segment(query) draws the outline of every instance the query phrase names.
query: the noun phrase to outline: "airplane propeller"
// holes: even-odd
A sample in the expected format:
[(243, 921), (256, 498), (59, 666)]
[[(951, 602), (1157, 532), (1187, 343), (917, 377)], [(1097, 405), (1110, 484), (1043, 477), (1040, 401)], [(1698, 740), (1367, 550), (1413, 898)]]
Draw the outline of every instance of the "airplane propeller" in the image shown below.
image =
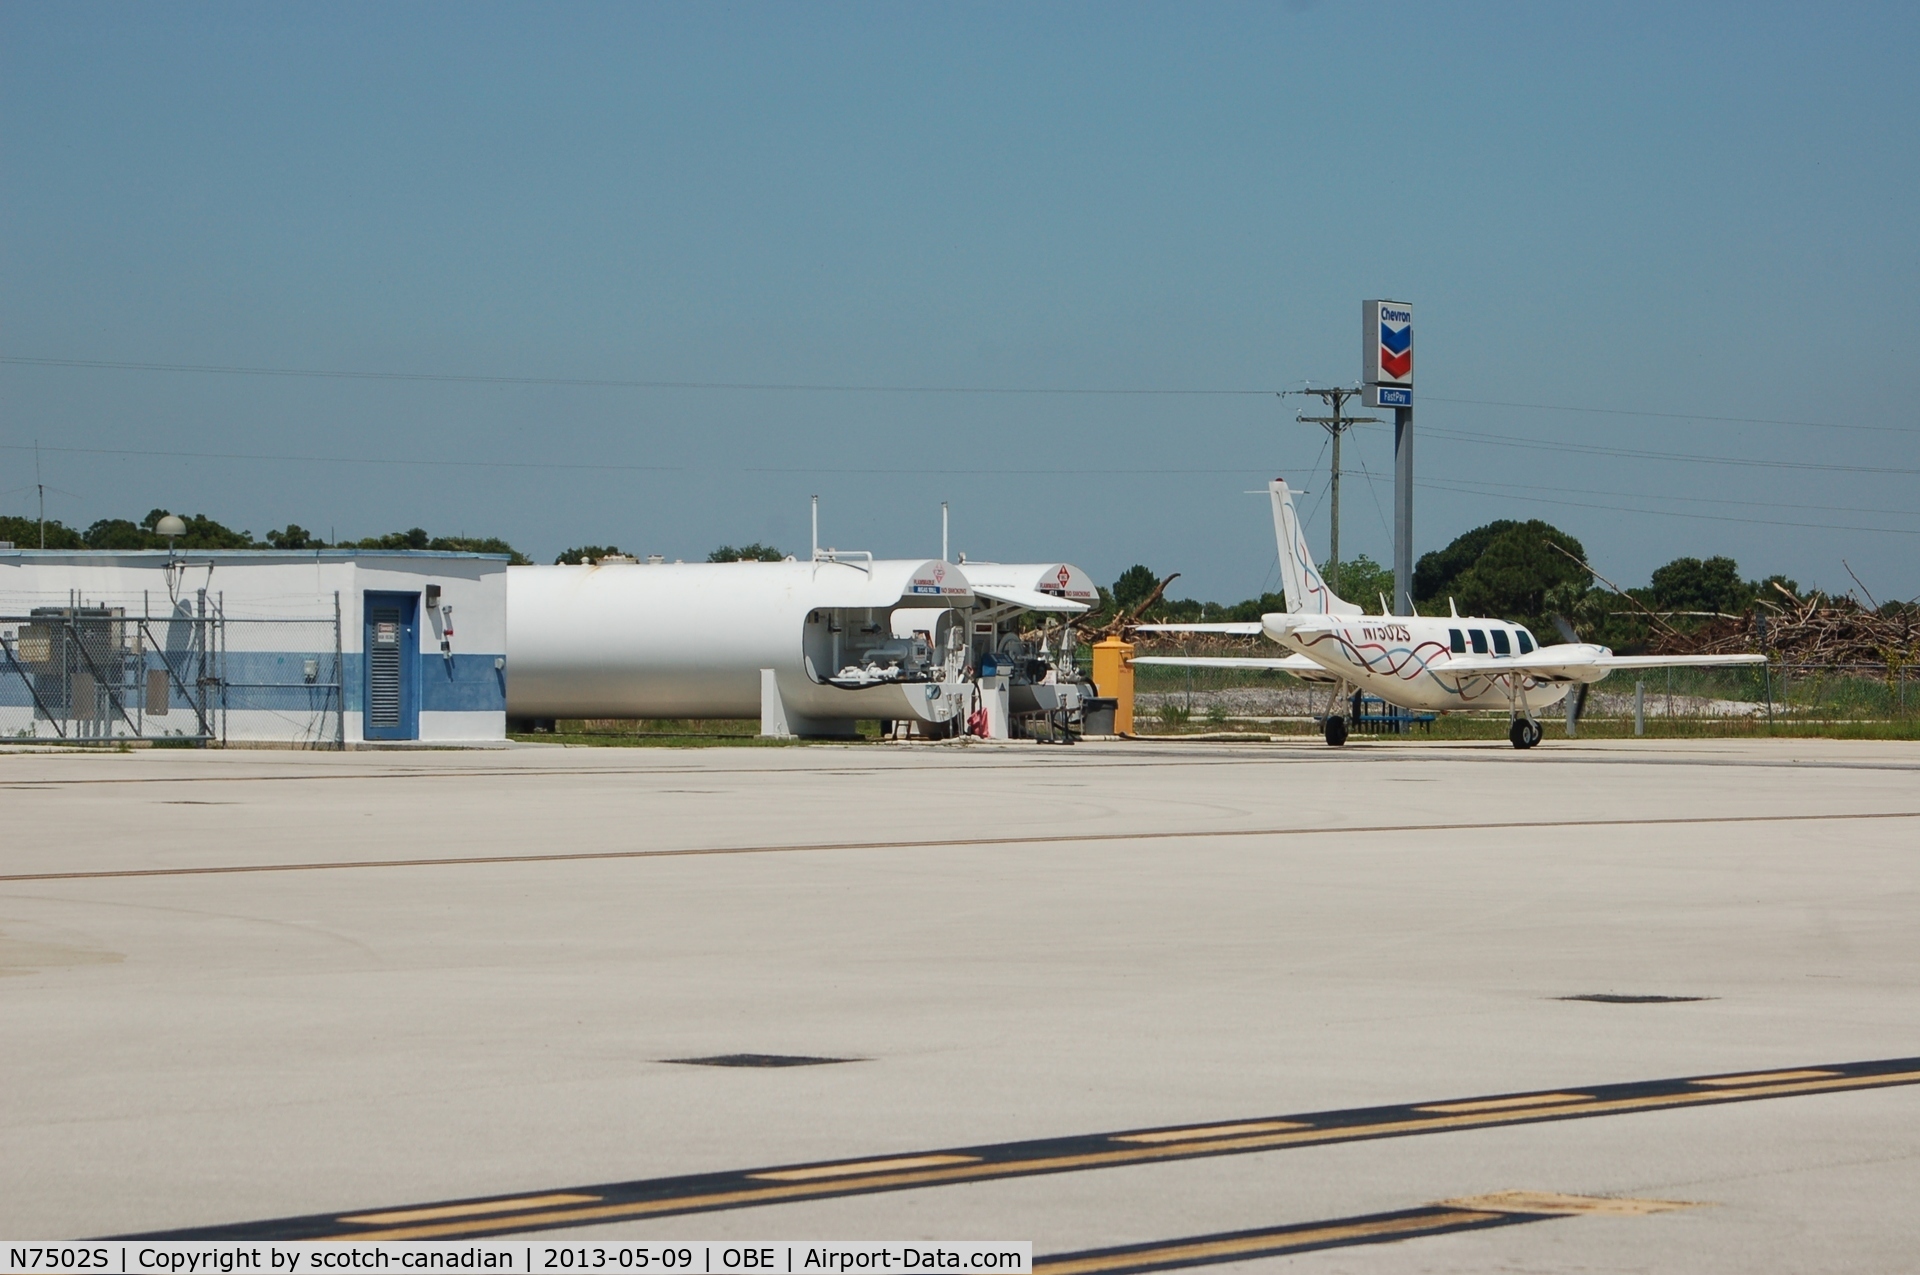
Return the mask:
[[(1582, 681), (1575, 693), (1569, 697), (1567, 711), (1567, 731), (1569, 736), (1574, 735), (1579, 721), (1585, 709), (1591, 684)], [(1578, 645), (1582, 640), (1571, 622), (1565, 615), (1555, 613), (1552, 618), (1555, 626), (1565, 642)]]

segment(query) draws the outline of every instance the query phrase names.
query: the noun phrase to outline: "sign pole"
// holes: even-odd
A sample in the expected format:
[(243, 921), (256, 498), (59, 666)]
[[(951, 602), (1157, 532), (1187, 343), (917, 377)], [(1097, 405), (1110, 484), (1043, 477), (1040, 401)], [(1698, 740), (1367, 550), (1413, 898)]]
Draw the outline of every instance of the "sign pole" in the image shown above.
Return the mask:
[(1393, 564), (1396, 614), (1415, 615), (1412, 596), (1413, 554), (1413, 411), (1411, 406), (1395, 408), (1394, 441), (1395, 481), (1394, 551)]
[(1412, 307), (1403, 301), (1369, 300), (1362, 303), (1362, 383), (1366, 386), (1366, 406), (1394, 408), (1395, 513), (1393, 558), (1394, 594), (1391, 610), (1397, 614), (1416, 614), (1413, 602), (1413, 360)]

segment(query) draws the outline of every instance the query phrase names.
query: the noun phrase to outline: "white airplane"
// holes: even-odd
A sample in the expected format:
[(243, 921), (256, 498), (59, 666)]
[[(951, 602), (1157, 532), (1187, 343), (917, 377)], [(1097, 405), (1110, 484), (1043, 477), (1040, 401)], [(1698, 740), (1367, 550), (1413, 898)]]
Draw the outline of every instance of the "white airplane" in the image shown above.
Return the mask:
[(1501, 620), (1451, 614), (1446, 618), (1384, 614), (1375, 617), (1335, 595), (1318, 572), (1305, 543), (1287, 483), (1276, 478), (1269, 486), (1288, 611), (1263, 615), (1259, 622), (1139, 625), (1141, 631), (1265, 635), (1294, 654), (1280, 658), (1135, 656), (1132, 664), (1280, 670), (1332, 685), (1325, 715), (1325, 742), (1336, 747), (1347, 740), (1347, 719), (1335, 711), (1353, 687), (1408, 710), (1447, 712), (1504, 707), (1511, 717), (1510, 740), (1516, 749), (1538, 745), (1543, 731), (1533, 712), (1558, 702), (1577, 686), (1582, 702), (1587, 688), (1618, 669), (1762, 664), (1766, 657), (1758, 654), (1695, 656), (1618, 656), (1605, 646), (1574, 641), (1542, 646), (1524, 626)]

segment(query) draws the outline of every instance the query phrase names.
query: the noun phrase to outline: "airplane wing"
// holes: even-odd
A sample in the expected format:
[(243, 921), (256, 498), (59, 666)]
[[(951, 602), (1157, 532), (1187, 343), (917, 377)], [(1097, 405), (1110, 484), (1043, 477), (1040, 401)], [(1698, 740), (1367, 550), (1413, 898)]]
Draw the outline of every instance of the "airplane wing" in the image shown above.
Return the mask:
[(1158, 665), (1219, 668), (1256, 669), (1308, 674), (1313, 673), (1326, 673), (1324, 668), (1302, 655), (1273, 658), (1212, 657), (1154, 656), (1134, 656), (1129, 663), (1135, 665)]
[(1704, 667), (1766, 664), (1768, 657), (1763, 654), (1741, 654), (1674, 656), (1612, 656), (1600, 662), (1605, 668), (1616, 669), (1679, 667)]
[(1144, 624), (1135, 626), (1137, 631), (1175, 633), (1208, 633), (1243, 636), (1325, 633), (1354, 621), (1356, 617), (1345, 615), (1290, 613), (1275, 613), (1266, 617), (1265, 621), (1200, 623), (1190, 624)]
[(1675, 667), (1709, 667), (1765, 664), (1768, 657), (1758, 654), (1656, 656), (1620, 656), (1600, 653), (1596, 648), (1551, 646), (1523, 656), (1453, 655), (1432, 668), (1435, 673), (1480, 673), (1523, 672), (1574, 680), (1595, 681), (1610, 671)]
[(1247, 622), (1234, 622), (1187, 624), (1145, 624), (1134, 626), (1137, 631), (1145, 632), (1194, 633), (1210, 633), (1246, 636), (1259, 636), (1263, 631), (1261, 623), (1257, 621)]

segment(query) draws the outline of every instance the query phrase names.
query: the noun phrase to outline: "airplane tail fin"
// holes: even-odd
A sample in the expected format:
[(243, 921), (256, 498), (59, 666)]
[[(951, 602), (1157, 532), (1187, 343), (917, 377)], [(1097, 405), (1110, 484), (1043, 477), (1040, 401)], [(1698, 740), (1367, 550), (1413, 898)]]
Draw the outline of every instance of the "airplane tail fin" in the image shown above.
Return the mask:
[(1359, 615), (1364, 613), (1363, 608), (1333, 595), (1318, 571), (1308, 550), (1288, 485), (1282, 479), (1274, 479), (1269, 485), (1284, 588), (1289, 612), (1299, 614)]

